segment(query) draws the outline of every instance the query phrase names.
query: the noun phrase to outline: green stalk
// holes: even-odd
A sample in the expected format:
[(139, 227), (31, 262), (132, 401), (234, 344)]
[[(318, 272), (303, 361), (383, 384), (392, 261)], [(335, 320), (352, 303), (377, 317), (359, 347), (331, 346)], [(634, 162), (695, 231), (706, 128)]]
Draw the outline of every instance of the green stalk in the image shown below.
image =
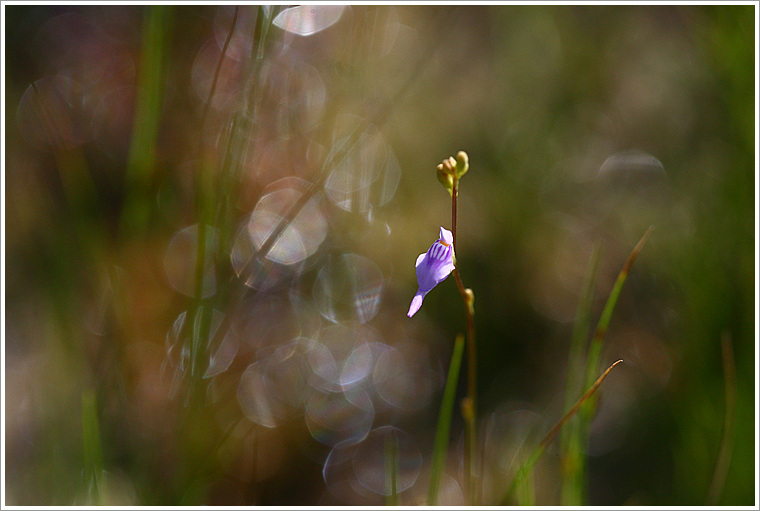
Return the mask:
[(428, 505), (433, 506), (437, 505), (438, 492), (440, 487), (440, 482), (446, 458), (457, 385), (464, 349), (464, 336), (460, 334), (456, 337), (454, 347), (444, 391), (435, 435), (433, 455), (431, 465), (431, 477), (428, 494)]
[(202, 157), (197, 169), (195, 177), (195, 187), (196, 207), (198, 212), (197, 243), (195, 285), (195, 294), (197, 302), (201, 300), (203, 295), (203, 279), (205, 267), (206, 237), (206, 225), (213, 223), (213, 197), (207, 197), (205, 191), (214, 189), (209, 181), (211, 177), (205, 170), (210, 158), (203, 149), (203, 135), (208, 115), (215, 93), (223, 62), (237, 22), (238, 9), (236, 5), (230, 28), (222, 49), (202, 115), (201, 120), (200, 138), (198, 147), (202, 152)]
[(206, 227), (213, 224), (214, 188), (210, 182), (213, 177), (211, 173), (206, 171), (207, 167), (211, 167), (210, 156), (203, 149), (203, 136), (210, 108), (213, 101), (222, 67), (237, 21), (239, 7), (236, 6), (227, 36), (224, 42), (201, 118), (200, 138), (198, 147), (201, 152), (201, 160), (197, 168), (195, 179), (195, 188), (196, 206), (198, 215), (195, 279), (195, 292), (196, 306), (193, 314), (191, 352), (191, 376), (202, 376), (199, 368), (201, 347), (205, 340), (208, 345), (211, 313), (210, 307), (204, 307), (201, 303), (203, 299), (203, 284), (207, 258), (213, 257), (213, 253), (207, 254), (207, 244)]
[[(568, 409), (572, 406), (574, 397), (579, 393), (582, 387), (583, 369), (585, 361), (584, 353), (590, 329), (590, 318), (593, 302), (595, 286), (601, 259), (601, 250), (600, 245), (595, 245), (585, 275), (572, 334), (568, 359), (568, 369), (565, 387), (564, 409)], [(582, 430), (580, 421), (572, 421), (561, 431), (561, 454), (562, 486), (561, 499), (562, 505), (569, 505), (578, 506), (582, 504), (585, 485), (585, 462), (582, 439), (586, 435)]]
[[(603, 342), (611, 317), (623, 286), (626, 280), (632, 266), (655, 227), (651, 225), (631, 252), (618, 276), (601, 315), (588, 352), (586, 370), (586, 386), (591, 385), (597, 372), (600, 361)], [(592, 412), (594, 406), (588, 406), (587, 411)], [(584, 411), (585, 416), (589, 415)]]
[(138, 93), (134, 125), (126, 173), (126, 184), (127, 194), (121, 218), (122, 229), (128, 228), (130, 232), (141, 232), (148, 226), (151, 201), (146, 199), (151, 187), (155, 168), (157, 141), (163, 92), (163, 77), (162, 72), (165, 68), (166, 50), (172, 7), (157, 5), (146, 8), (138, 82)]
[(518, 482), (515, 486), (517, 505), (523, 507), (531, 507), (536, 505), (535, 500), (535, 475), (533, 471), (531, 471), (526, 474), (525, 478)]
[(398, 470), (398, 439), (392, 430), (391, 433), (385, 440), (384, 446), (385, 462), (386, 486), (386, 505), (390, 506), (394, 506), (398, 505), (398, 494), (397, 490)]
[(85, 390), (82, 394), (82, 431), (84, 466), (88, 484), (92, 484), (94, 495), (97, 499), (96, 504), (102, 505), (101, 499), (103, 495), (102, 478), (104, 470), (104, 466), (100, 435), (99, 430), (99, 423), (97, 415), (97, 405), (94, 391), (90, 390)]

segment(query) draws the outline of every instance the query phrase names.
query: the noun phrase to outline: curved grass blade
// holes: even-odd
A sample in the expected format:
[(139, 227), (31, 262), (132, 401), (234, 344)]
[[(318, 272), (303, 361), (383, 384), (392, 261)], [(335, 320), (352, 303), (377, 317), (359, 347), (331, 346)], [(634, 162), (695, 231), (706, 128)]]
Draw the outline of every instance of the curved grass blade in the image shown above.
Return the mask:
[[(594, 412), (595, 400), (591, 399), (583, 408), (579, 416), (579, 421), (571, 426), (563, 437), (563, 444), (567, 446), (563, 451), (563, 464), (562, 468), (564, 473), (562, 493), (562, 503), (566, 505), (582, 505), (585, 484), (585, 462), (584, 445), (587, 441), (589, 425)], [(620, 272), (608, 297), (591, 341), (586, 359), (586, 367), (584, 380), (586, 388), (592, 384), (599, 368), (603, 343), (611, 318), (621, 291), (634, 262), (653, 231), (655, 227), (651, 225), (629, 255)], [(574, 329), (574, 336), (573, 343), (577, 342), (575, 338), (576, 333), (581, 334)], [(570, 359), (571, 371), (573, 367), (573, 358)], [(583, 333), (584, 339), (587, 334), (587, 330)], [(575, 344), (571, 348), (572, 355)]]
[(587, 359), (586, 372), (586, 386), (591, 385), (598, 370), (601, 354), (601, 350), (604, 338), (613, 312), (623, 286), (626, 280), (632, 266), (646, 242), (656, 227), (650, 226), (634, 248), (622, 268), (611, 291), (600, 318), (589, 348)]
[(529, 457), (523, 465), (519, 468), (510, 485), (503, 500), (506, 500), (512, 492), (517, 484), (524, 480), (544, 453), (547, 447), (561, 429), (578, 411), (581, 407), (596, 391), (614, 367), (624, 361), (622, 359), (616, 361), (604, 371), (587, 391), (547, 434), (542, 440), (534, 449)]

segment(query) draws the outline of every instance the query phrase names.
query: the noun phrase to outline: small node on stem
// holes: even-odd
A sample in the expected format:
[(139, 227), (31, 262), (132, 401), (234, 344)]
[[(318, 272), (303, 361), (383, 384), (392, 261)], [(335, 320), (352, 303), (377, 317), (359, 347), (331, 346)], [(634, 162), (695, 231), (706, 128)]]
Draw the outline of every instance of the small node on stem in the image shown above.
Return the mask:
[(471, 315), (474, 315), (474, 293), (471, 288), (466, 288), (464, 291), (464, 296), (466, 304)]

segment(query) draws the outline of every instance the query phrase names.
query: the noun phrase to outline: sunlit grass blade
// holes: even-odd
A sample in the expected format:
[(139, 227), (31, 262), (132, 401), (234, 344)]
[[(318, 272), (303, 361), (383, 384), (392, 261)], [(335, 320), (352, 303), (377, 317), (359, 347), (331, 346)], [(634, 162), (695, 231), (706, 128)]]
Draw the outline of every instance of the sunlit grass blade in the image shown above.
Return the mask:
[[(590, 329), (590, 319), (593, 303), (595, 286), (601, 259), (601, 250), (600, 245), (596, 245), (593, 250), (584, 279), (571, 339), (568, 360), (568, 368), (565, 386), (564, 409), (569, 409), (582, 387), (582, 379), (584, 375), (585, 355), (586, 345)], [(563, 505), (581, 505), (583, 500), (584, 485), (584, 463), (582, 447), (582, 438), (585, 434), (582, 430), (580, 422), (576, 420), (569, 423), (561, 432), (561, 456), (562, 484), (561, 501)]]
[[(586, 465), (585, 450), (588, 439), (589, 425), (594, 412), (595, 399), (589, 399), (579, 415), (579, 420), (572, 424), (564, 434), (563, 441), (562, 467), (563, 473), (562, 501), (563, 505), (579, 505), (583, 503), (585, 488), (585, 469)], [(635, 260), (653, 231), (655, 226), (650, 226), (634, 248), (621, 269), (606, 302), (590, 344), (585, 362), (585, 387), (592, 385), (599, 368), (603, 343), (611, 318), (624, 284)], [(575, 330), (571, 348), (570, 371), (575, 369), (574, 362), (577, 355), (574, 351), (577, 347), (575, 343), (580, 341), (574, 337), (582, 335), (581, 341), (587, 336), (587, 325), (585, 332), (580, 332), (580, 327)], [(568, 376), (568, 384), (572, 385), (569, 379), (579, 377), (577, 373)], [(589, 299), (585, 293), (593, 293), (593, 289), (585, 289), (584, 299)], [(591, 302), (586, 305), (590, 314)], [(566, 394), (566, 407), (569, 400)]]
[(533, 471), (529, 471), (522, 480), (516, 483), (515, 489), (517, 505), (523, 507), (535, 506), (535, 476)]
[(213, 173), (206, 171), (212, 164), (210, 155), (203, 148), (203, 136), (210, 108), (213, 102), (221, 70), (237, 21), (239, 7), (235, 6), (234, 13), (215, 71), (209, 93), (204, 106), (199, 133), (200, 139), (197, 144), (201, 152), (200, 162), (196, 169), (195, 178), (195, 194), (198, 219), (198, 241), (196, 251), (195, 291), (197, 300), (201, 300), (203, 287), (203, 278), (206, 261), (205, 255), (206, 245), (206, 224), (213, 224), (213, 215), (214, 203), (212, 179)]
[(705, 504), (709, 506), (717, 505), (725, 484), (731, 459), (731, 453), (733, 445), (735, 426), (737, 393), (736, 384), (736, 371), (731, 337), (729, 332), (724, 332), (721, 342), (725, 388), (725, 411), (721, 443), (712, 479)]
[(85, 474), (92, 493), (90, 496), (95, 498), (94, 504), (101, 504), (100, 499), (102, 495), (102, 478), (104, 466), (99, 427), (99, 423), (97, 415), (97, 406), (95, 394), (92, 390), (85, 390), (82, 394), (82, 429), (83, 451)]
[(214, 189), (212, 185), (213, 173), (207, 171), (212, 165), (210, 154), (203, 150), (203, 136), (210, 108), (213, 102), (221, 70), (237, 21), (239, 7), (236, 6), (220, 56), (216, 66), (212, 82), (202, 115), (199, 136), (198, 147), (201, 152), (200, 162), (196, 169), (195, 182), (196, 213), (198, 218), (195, 277), (195, 296), (197, 304), (193, 312), (193, 329), (192, 333), (190, 375), (195, 377), (193, 381), (197, 384), (198, 379), (202, 373), (200, 369), (200, 357), (202, 345), (209, 343), (210, 316), (208, 308), (202, 306), (204, 275), (208, 259), (214, 256), (213, 252), (208, 254), (207, 225), (213, 224), (213, 216), (215, 199), (213, 195)]
[(515, 488), (517, 484), (522, 482), (532, 470), (545, 451), (547, 447), (562, 428), (578, 411), (581, 407), (596, 391), (604, 380), (615, 366), (624, 361), (618, 360), (604, 371), (587, 391), (547, 434), (542, 440), (534, 449), (529, 457), (517, 471), (505, 495), (503, 500), (506, 500)]
[(456, 337), (453, 351), (441, 404), (435, 436), (433, 455), (431, 465), (431, 477), (429, 486), (427, 503), (432, 506), (436, 505), (441, 478), (446, 459), (450, 430), (454, 407), (456, 391), (464, 349), (464, 336), (460, 334)]

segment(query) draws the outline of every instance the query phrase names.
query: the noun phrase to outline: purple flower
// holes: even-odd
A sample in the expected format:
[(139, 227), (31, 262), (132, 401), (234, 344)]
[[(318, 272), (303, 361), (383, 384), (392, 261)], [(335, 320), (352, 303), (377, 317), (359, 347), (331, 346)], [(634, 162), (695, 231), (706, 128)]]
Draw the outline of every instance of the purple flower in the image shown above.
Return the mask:
[(407, 316), (411, 317), (418, 311), (422, 304), (425, 295), (437, 285), (446, 279), (454, 269), (453, 237), (451, 232), (441, 226), (439, 239), (433, 243), (427, 252), (419, 255), (416, 261), (416, 271), (419, 288), (412, 300)]

